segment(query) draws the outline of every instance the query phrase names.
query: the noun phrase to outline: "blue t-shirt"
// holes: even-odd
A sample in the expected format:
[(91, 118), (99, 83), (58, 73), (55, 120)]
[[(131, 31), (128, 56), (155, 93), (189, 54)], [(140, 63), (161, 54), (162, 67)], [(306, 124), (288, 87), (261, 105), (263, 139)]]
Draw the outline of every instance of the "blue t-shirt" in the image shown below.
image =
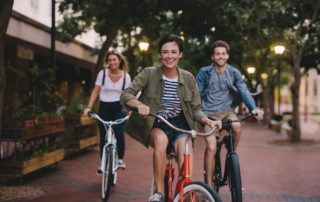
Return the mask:
[(204, 112), (207, 113), (214, 113), (232, 109), (232, 105), (233, 99), (232, 95), (227, 83), (227, 77), (226, 72), (221, 73), (217, 73), (215, 70), (210, 78), (208, 88), (207, 99), (202, 100), (202, 107)]

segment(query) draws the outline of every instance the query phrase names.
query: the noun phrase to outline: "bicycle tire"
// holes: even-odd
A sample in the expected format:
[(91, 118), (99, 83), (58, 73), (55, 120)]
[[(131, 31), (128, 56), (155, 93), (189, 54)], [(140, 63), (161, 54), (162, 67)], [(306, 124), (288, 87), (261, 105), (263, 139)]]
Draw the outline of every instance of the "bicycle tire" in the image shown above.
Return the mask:
[(102, 200), (105, 202), (108, 200), (111, 187), (113, 179), (113, 173), (112, 175), (113, 165), (113, 160), (112, 149), (113, 148), (109, 147), (105, 149), (107, 150), (106, 151), (105, 170), (103, 171), (102, 178)]
[[(202, 182), (192, 182), (188, 184), (183, 188), (184, 196), (184, 200), (182, 201), (191, 202), (221, 202), (221, 199), (216, 192), (215, 192), (206, 184)], [(175, 197), (174, 198), (173, 202), (180, 202), (180, 193), (177, 193)]]
[(220, 176), (219, 175), (215, 175), (215, 182), (213, 179), (212, 183), (213, 189), (218, 193), (219, 193), (220, 187)]
[(234, 154), (230, 154), (229, 159), (229, 186), (231, 194), (232, 202), (242, 202), (242, 190), (241, 175), (240, 170), (239, 161), (238, 157), (236, 153), (232, 153)]
[(114, 173), (112, 175), (111, 182), (112, 186), (115, 186), (117, 181), (117, 174), (118, 164), (117, 166), (118, 158), (118, 154), (117, 149), (113, 147), (114, 148), (113, 151), (113, 167)]

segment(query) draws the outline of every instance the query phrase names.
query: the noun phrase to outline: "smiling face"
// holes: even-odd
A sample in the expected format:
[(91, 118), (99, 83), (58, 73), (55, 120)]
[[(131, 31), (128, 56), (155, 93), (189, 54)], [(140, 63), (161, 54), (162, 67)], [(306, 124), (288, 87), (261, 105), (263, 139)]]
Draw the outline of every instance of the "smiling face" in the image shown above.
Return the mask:
[(229, 58), (229, 55), (226, 48), (224, 47), (216, 47), (214, 50), (212, 55), (211, 56), (212, 61), (214, 62), (217, 67), (225, 67)]
[(118, 56), (114, 54), (110, 54), (109, 56), (108, 54), (107, 60), (108, 68), (113, 70), (118, 69), (119, 69), (120, 62), (121, 62)]
[(179, 47), (177, 43), (175, 42), (168, 42), (164, 44), (163, 44), (160, 51), (160, 55), (162, 63), (165, 68), (172, 69), (177, 68), (180, 57), (181, 59), (182, 54), (179, 49)]

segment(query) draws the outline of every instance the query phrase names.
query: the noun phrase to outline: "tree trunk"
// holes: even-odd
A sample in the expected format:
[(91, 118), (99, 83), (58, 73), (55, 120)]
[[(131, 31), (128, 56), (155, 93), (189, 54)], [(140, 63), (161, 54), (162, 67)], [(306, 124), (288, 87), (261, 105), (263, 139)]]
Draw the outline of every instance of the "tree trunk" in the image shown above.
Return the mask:
[(263, 122), (266, 126), (268, 124), (272, 117), (273, 113), (273, 111), (271, 110), (273, 106), (272, 98), (269, 96), (272, 95), (268, 92), (270, 92), (269, 87), (265, 86), (264, 88), (263, 86), (263, 100), (264, 106), (263, 104), (264, 116)]
[(0, 137), (1, 139), (2, 124), (2, 120), (4, 108), (4, 104), (5, 88), (6, 84), (5, 67), (5, 54), (4, 56), (5, 43), (6, 33), (10, 18), (13, 4), (13, 0), (7, 0), (1, 2), (0, 13)]
[(94, 77), (96, 77), (96, 76), (101, 69), (103, 65), (104, 61), (104, 59), (105, 55), (112, 43), (116, 37), (117, 35), (118, 29), (114, 28), (113, 28), (111, 32), (107, 35), (107, 39), (106, 40), (103, 44), (98, 56), (96, 67), (94, 73)]
[(299, 102), (299, 93), (301, 78), (301, 72), (300, 66), (301, 54), (299, 54), (295, 46), (294, 48), (293, 46), (292, 51), (293, 73), (294, 73), (294, 82), (291, 87), (292, 94), (293, 114), (293, 122), (292, 135), (290, 141), (293, 142), (300, 142), (301, 140), (301, 132), (300, 123)]

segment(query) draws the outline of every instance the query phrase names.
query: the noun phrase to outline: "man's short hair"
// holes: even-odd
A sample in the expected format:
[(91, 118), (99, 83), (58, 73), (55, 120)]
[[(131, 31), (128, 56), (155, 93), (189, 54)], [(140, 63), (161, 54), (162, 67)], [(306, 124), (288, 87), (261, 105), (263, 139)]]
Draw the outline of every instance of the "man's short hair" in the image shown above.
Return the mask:
[(211, 54), (215, 54), (214, 53), (215, 48), (219, 47), (223, 47), (226, 48), (227, 53), (229, 54), (230, 48), (228, 43), (224, 41), (220, 40), (213, 42), (210, 47), (211, 49)]
[(159, 42), (158, 50), (160, 54), (162, 46), (166, 43), (170, 42), (174, 42), (178, 45), (180, 53), (184, 52), (183, 51), (183, 42), (180, 36), (173, 34), (168, 34), (164, 36)]

